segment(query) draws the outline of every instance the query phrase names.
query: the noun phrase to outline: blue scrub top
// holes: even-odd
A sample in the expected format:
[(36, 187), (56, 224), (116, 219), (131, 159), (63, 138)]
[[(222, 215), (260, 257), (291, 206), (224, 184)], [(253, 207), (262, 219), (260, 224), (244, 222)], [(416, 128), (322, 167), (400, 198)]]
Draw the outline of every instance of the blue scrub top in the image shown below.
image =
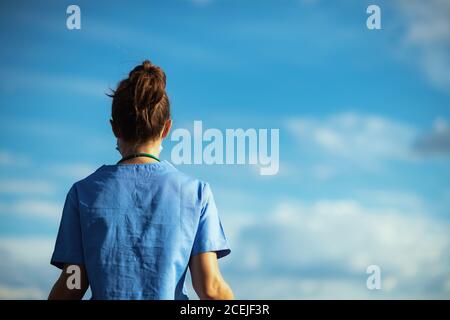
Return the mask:
[(59, 268), (66, 264), (81, 264), (85, 266), (92, 293), (92, 299), (188, 299), (184, 285), (190, 257), (205, 252), (216, 252), (219, 258), (229, 254), (230, 250), (222, 226), (211, 190), (208, 184), (183, 174), (166, 161), (158, 163), (103, 165), (88, 177), (74, 184), (67, 195), (51, 264)]

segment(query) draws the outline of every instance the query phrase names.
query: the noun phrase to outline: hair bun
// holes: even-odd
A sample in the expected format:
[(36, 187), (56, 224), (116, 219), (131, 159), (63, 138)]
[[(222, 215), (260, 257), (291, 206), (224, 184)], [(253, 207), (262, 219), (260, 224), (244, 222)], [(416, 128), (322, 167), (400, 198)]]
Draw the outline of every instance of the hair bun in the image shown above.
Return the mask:
[(152, 64), (149, 60), (145, 60), (129, 72), (128, 78), (123, 79), (119, 84), (116, 90), (113, 91), (112, 116), (115, 122), (117, 122), (124, 140), (134, 142), (139, 142), (146, 141), (151, 138), (155, 139), (159, 137), (167, 119), (170, 119), (170, 103), (165, 89), (166, 85), (166, 76), (163, 70), (159, 66)]
[(150, 71), (154, 68), (156, 67), (148, 60), (144, 60), (142, 64), (143, 70), (146, 71)]
[(153, 84), (154, 86), (161, 87), (164, 89), (166, 84), (166, 77), (164, 72), (161, 68), (156, 65), (152, 64), (149, 60), (144, 60), (140, 68), (139, 67), (135, 68), (132, 72), (137, 71), (140, 69), (139, 76), (140, 77), (146, 77), (149, 75), (154, 78), (155, 82)]

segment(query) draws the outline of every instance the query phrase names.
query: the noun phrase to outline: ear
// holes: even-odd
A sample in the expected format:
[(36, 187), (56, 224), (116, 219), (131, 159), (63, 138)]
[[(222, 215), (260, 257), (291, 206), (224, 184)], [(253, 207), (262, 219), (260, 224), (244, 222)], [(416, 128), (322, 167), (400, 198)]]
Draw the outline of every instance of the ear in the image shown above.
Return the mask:
[(169, 119), (165, 122), (161, 135), (161, 139), (162, 139), (166, 138), (169, 133), (172, 126), (172, 121), (173, 120)]
[(113, 120), (114, 119), (110, 119), (110, 122), (113, 133), (116, 138), (120, 138), (120, 131), (117, 125)]

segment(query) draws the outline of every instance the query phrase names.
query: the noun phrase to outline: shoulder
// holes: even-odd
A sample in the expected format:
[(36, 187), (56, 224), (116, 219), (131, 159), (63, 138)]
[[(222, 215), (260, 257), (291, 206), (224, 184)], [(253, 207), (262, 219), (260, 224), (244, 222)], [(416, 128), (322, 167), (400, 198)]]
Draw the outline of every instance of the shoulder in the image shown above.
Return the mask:
[(76, 194), (78, 189), (87, 183), (92, 183), (90, 182), (97, 180), (102, 170), (105, 166), (104, 164), (96, 169), (91, 173), (85, 177), (73, 183), (69, 191), (69, 194), (75, 193)]
[(196, 201), (203, 202), (212, 194), (210, 184), (207, 182), (187, 174), (174, 167), (173, 165), (167, 162), (173, 169), (167, 172), (168, 181), (173, 181), (181, 187), (181, 192), (191, 197), (195, 197)]
[(208, 183), (202, 180), (188, 174), (182, 171), (181, 171), (168, 162), (167, 161), (168, 165), (172, 168), (172, 170), (168, 170), (168, 176), (169, 176), (174, 179), (178, 180), (186, 184), (199, 189), (203, 189)]

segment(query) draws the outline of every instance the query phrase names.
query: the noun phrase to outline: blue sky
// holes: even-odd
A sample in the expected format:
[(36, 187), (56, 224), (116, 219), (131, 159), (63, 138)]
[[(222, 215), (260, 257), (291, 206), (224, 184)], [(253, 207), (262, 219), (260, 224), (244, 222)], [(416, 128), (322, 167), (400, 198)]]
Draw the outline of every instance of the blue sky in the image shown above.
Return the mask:
[[(194, 120), (202, 120), (204, 128), (280, 128), (280, 172), (274, 176), (260, 176), (253, 166), (180, 166), (182, 170), (210, 182), (234, 253), (223, 261), (224, 273), (239, 298), (450, 298), (450, 165), (450, 58), (450, 5), (443, 1), (327, 1), (323, 0), (261, 1), (180, 0), (176, 1), (46, 1), (3, 1), (0, 6), (0, 197), (0, 298), (44, 298), (58, 272), (48, 264), (64, 198), (71, 185), (105, 163), (115, 163), (119, 158), (109, 126), (110, 100), (105, 94), (135, 65), (148, 58), (166, 70), (175, 128), (191, 128)], [(366, 268), (373, 263), (381, 267), (383, 290), (369, 291), (366, 287)], [(367, 5), (379, 4), (382, 14), (382, 30), (366, 29)], [(66, 29), (66, 7), (76, 3), (81, 9), (81, 30)], [(169, 159), (173, 142), (165, 140), (162, 158)]]

